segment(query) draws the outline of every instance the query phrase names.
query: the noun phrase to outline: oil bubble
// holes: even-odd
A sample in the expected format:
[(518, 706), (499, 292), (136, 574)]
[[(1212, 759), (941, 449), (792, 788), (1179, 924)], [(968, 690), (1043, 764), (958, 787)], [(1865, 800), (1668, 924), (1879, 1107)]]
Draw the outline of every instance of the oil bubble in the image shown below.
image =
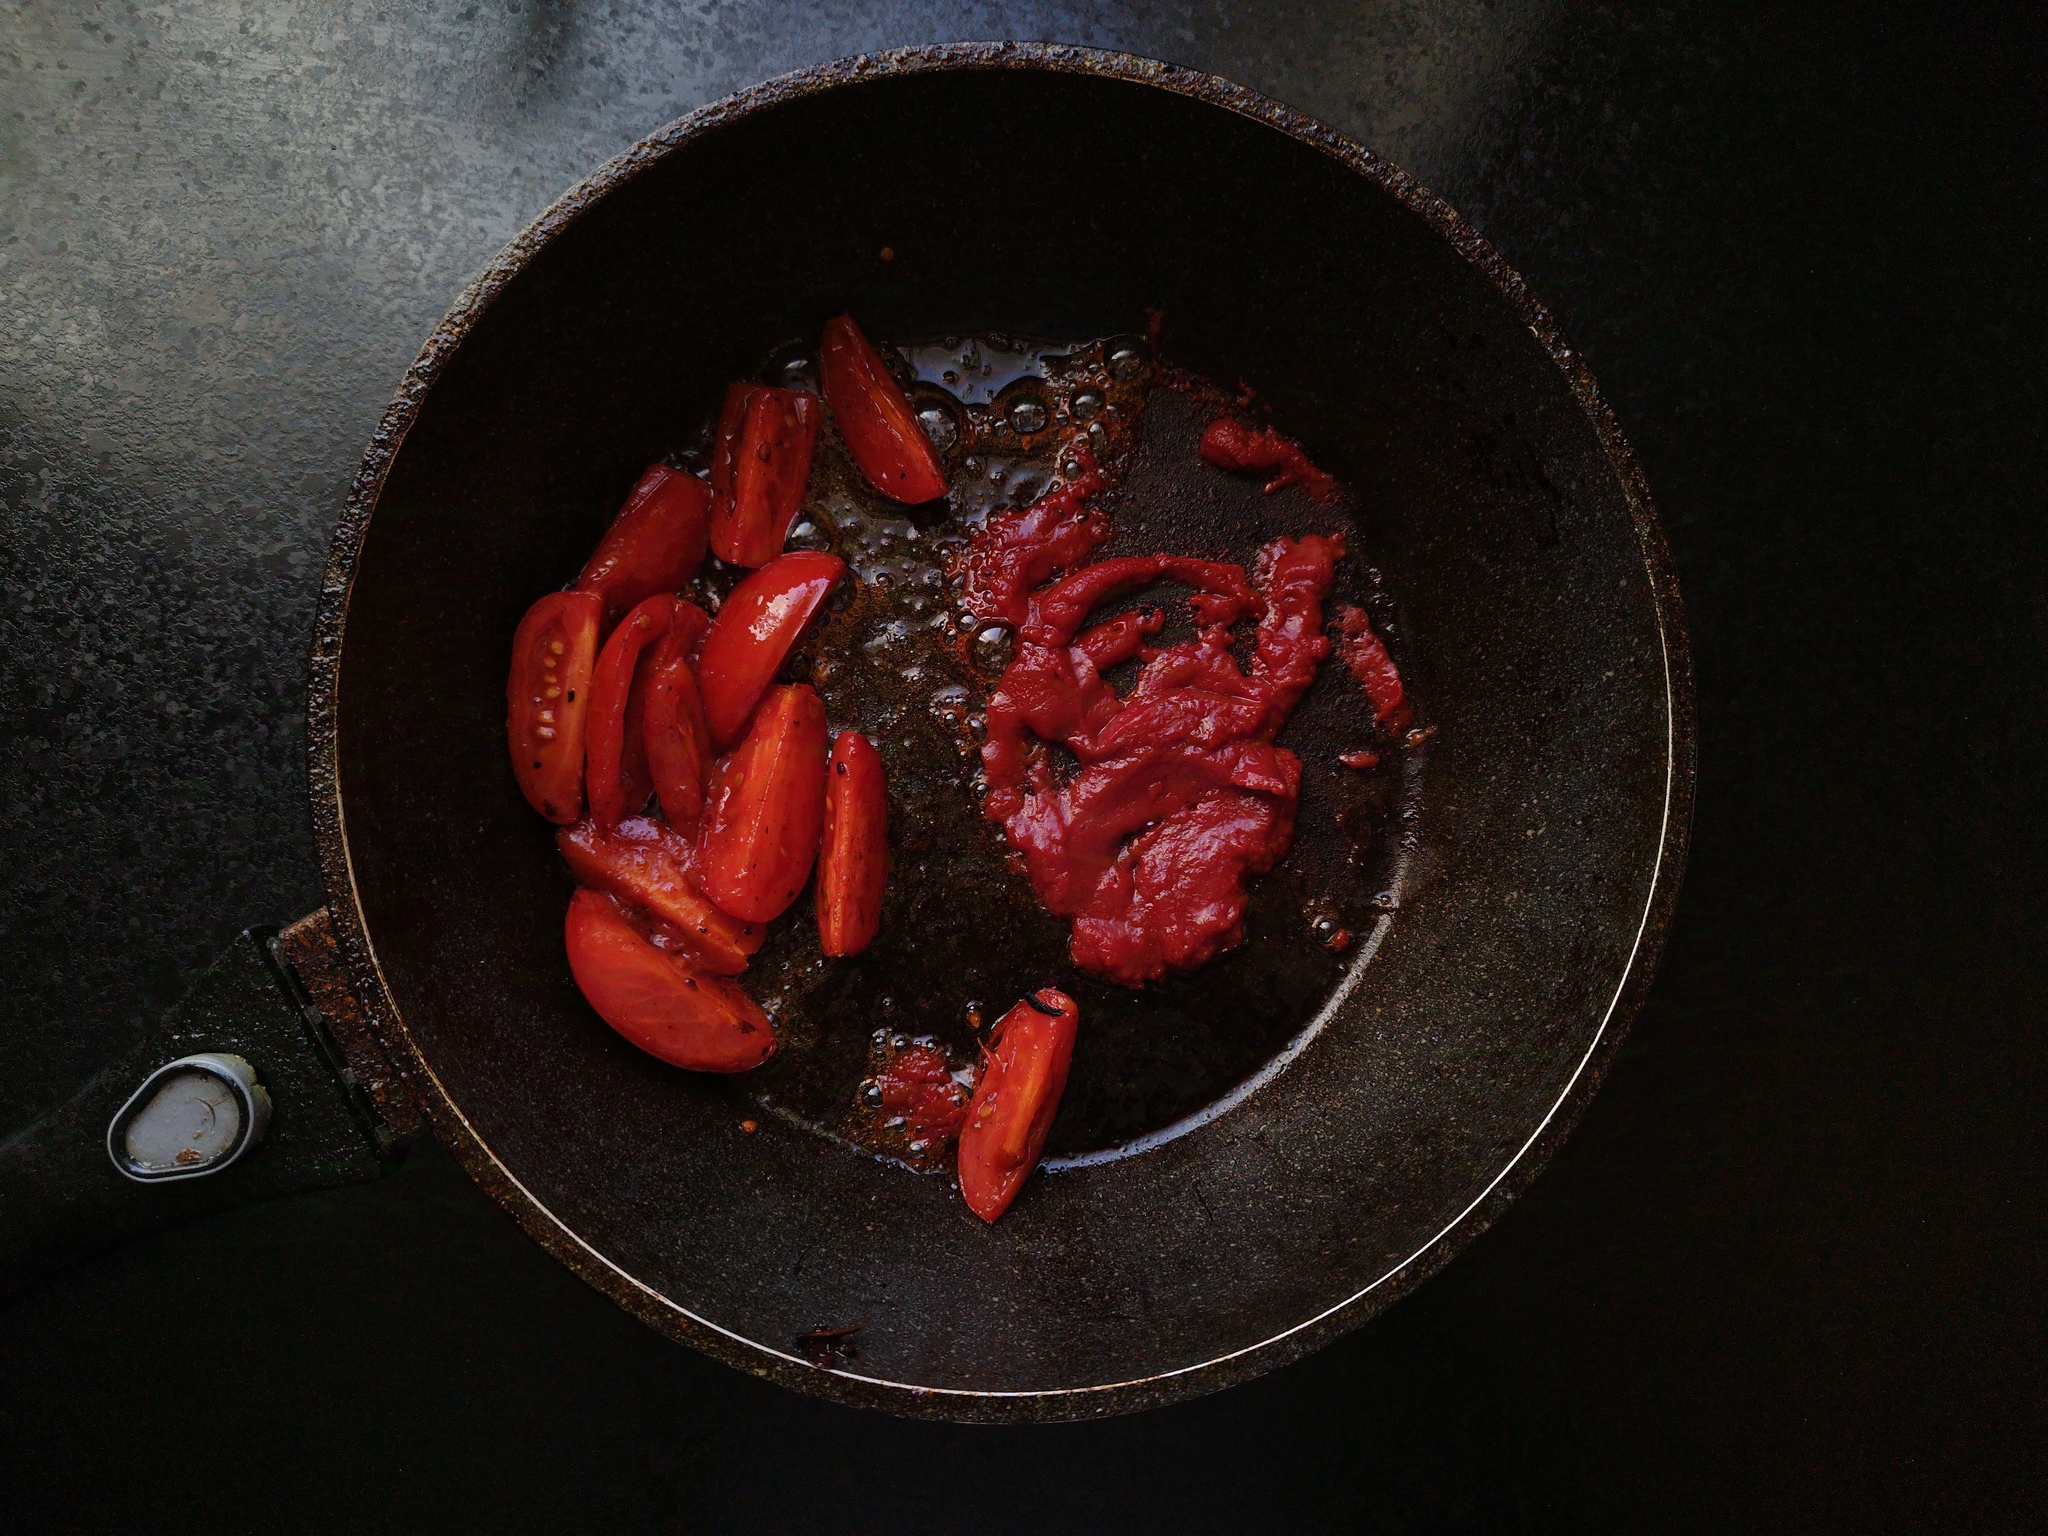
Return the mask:
[(1072, 413), (1079, 419), (1085, 422), (1093, 419), (1102, 409), (1104, 403), (1102, 395), (1093, 390), (1082, 390), (1074, 395), (1071, 402)]
[(812, 551), (829, 551), (832, 546), (832, 539), (819, 524), (806, 518), (797, 522), (791, 529), (785, 545), (791, 550)]
[(1049, 412), (1043, 397), (1028, 393), (1019, 395), (1010, 402), (1006, 415), (1007, 424), (1020, 434), (1032, 434), (1043, 430), (1049, 422)]
[(957, 421), (951, 412), (936, 404), (928, 404), (919, 409), (917, 418), (926, 435), (936, 450), (942, 454), (949, 452), (958, 444), (960, 433)]
[(1008, 668), (1014, 653), (1014, 641), (1008, 626), (991, 625), (976, 635), (972, 649), (976, 665), (987, 671), (998, 672)]
[(1120, 382), (1129, 382), (1136, 379), (1144, 372), (1148, 360), (1142, 347), (1136, 344), (1122, 344), (1111, 350), (1108, 359), (1108, 369), (1112, 378)]

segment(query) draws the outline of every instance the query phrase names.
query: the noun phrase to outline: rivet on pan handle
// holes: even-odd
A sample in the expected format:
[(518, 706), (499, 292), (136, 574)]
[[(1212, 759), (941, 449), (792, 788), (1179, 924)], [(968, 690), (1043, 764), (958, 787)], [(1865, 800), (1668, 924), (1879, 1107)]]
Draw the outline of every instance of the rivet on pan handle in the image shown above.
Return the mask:
[(271, 1098), (246, 1058), (228, 1053), (201, 1053), (179, 1058), (153, 1071), (115, 1114), (107, 1130), (107, 1150), (118, 1171), (129, 1180), (148, 1183), (204, 1177), (231, 1166), (263, 1137), (272, 1116)]

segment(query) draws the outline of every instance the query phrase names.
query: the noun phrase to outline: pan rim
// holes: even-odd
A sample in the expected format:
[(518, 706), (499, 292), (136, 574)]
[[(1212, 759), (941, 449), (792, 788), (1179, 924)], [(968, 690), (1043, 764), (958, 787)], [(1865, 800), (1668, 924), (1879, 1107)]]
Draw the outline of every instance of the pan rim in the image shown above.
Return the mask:
[[(1414, 1288), (1481, 1233), (1540, 1171), (1594, 1093), (1642, 1001), (1669, 925), (1689, 841), (1697, 745), (1689, 646), (1674, 568), (1640, 466), (1584, 361), (1513, 269), (1442, 199), (1372, 151), (1308, 116), (1214, 75), (1142, 57), (1066, 44), (969, 42), (874, 52), (793, 71), (692, 111), (640, 140), (573, 186), (503, 247), (459, 295), (407, 371), (365, 452), (331, 544), (316, 618), (307, 698), (309, 792), (323, 876), (338, 945), (365, 1012), (439, 1136), (469, 1172), (541, 1245), (589, 1283), (655, 1328), (724, 1362), (803, 1391), (912, 1416), (999, 1421), (1067, 1419), (1136, 1410), (1222, 1388), (1300, 1357)], [(546, 1206), (508, 1167), (457, 1105), (401, 1018), (365, 922), (351, 859), (339, 778), (338, 701), (344, 633), (357, 560), (390, 469), (441, 370), (487, 309), (542, 249), (604, 198), (681, 147), (763, 108), (882, 78), (981, 69), (1090, 75), (1161, 90), (1220, 108), (1284, 133), (1372, 180), (1449, 242), (1507, 301), (1560, 372), (1612, 465), (1635, 527), (1649, 585), (1665, 685), (1665, 783), (1661, 825), (1642, 917), (1602, 1020), (1559, 1094), (1527, 1138), (1462, 1209), (1415, 1250), (1348, 1297), (1268, 1337), (1194, 1363), (1111, 1383), (997, 1390), (930, 1386), (818, 1365), (700, 1317), (613, 1262)]]

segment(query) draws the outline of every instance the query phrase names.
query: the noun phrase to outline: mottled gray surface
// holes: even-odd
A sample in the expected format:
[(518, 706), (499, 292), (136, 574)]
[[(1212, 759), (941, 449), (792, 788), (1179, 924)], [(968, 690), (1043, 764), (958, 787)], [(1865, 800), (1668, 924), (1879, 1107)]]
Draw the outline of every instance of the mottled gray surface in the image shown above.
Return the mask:
[[(709, 12), (507, 11), (112, 9), (0, 7), (0, 471), (5, 473), (0, 787), (6, 796), (0, 1098), (14, 1116), (82, 1074), (247, 919), (291, 913), (315, 896), (297, 750), (298, 681), (323, 528), (378, 406), (447, 297), (498, 240), (594, 159), (702, 95), (853, 46), (1010, 32), (1132, 47), (1218, 70), (1326, 117), (1418, 171), (1505, 251), (1588, 356), (1651, 476), (1686, 589), (1700, 686), (1701, 787), (1686, 893), (1651, 1004), (1574, 1137), (1529, 1195), (1441, 1276), (1370, 1326), (1305, 1363), (1218, 1397), (1110, 1424), (996, 1432), (893, 1423), (758, 1384), (664, 1342), (546, 1258), (437, 1153), (382, 1183), (254, 1208), (145, 1243), (0, 1316), (0, 1527), (97, 1532), (158, 1518), (201, 1443), (232, 1465), (251, 1528), (784, 1531), (2041, 1529), (2048, 1476), (2039, 1193), (2048, 1159), (2048, 819), (2048, 586), (2048, 284), (2048, 40), (2039, 10), (2008, 6), (1573, 7), (1564, 21), (1482, 7), (1232, 8)], [(166, 1343), (232, 1334), (245, 1352), (210, 1377), (211, 1420), (191, 1435), (192, 1381)], [(331, 14), (329, 58), (290, 29)]]

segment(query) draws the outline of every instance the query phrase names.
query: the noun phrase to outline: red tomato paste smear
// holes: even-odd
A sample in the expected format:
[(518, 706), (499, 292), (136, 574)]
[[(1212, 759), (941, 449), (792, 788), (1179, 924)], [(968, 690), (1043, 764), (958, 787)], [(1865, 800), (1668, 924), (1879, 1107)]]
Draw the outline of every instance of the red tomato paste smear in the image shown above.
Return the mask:
[(1413, 721), (1413, 711), (1406, 701), (1400, 674), (1386, 647), (1372, 629), (1365, 610), (1347, 604), (1337, 609), (1333, 621), (1340, 655), (1373, 704), (1377, 723), (1395, 731), (1405, 730)]
[[(1017, 651), (987, 709), (985, 814), (1003, 826), (1037, 893), (1053, 913), (1072, 918), (1071, 956), (1079, 967), (1132, 988), (1204, 962), (1241, 941), (1246, 879), (1271, 869), (1290, 847), (1299, 793), (1300, 761), (1273, 741), (1330, 650), (1320, 608), (1345, 547), (1340, 537), (1281, 538), (1263, 549), (1250, 582), (1239, 565), (1166, 555), (1108, 559), (1074, 569), (1040, 591), (1031, 588), (1087, 553), (1108, 531), (1100, 513), (1082, 506), (1093, 465), (1081, 483), (991, 521), (968, 551), (966, 602), (979, 619), (999, 618), (1017, 625)], [(1191, 586), (1197, 638), (1155, 650), (1148, 642), (1165, 621), (1157, 609), (1086, 626), (1090, 612), (1107, 599), (1162, 581)], [(1252, 617), (1258, 627), (1250, 675), (1233, 659), (1230, 625)], [(1100, 676), (1105, 669), (1135, 657), (1146, 663), (1127, 696), (1119, 697)], [(1071, 776), (1056, 777), (1044, 741), (1066, 746), (1079, 764)]]
[(896, 1129), (894, 1122), (902, 1122), (902, 1129), (914, 1142), (939, 1141), (956, 1135), (967, 1112), (969, 1091), (953, 1078), (950, 1065), (943, 1054), (932, 1047), (912, 1046), (898, 1052), (873, 1074), (876, 1093), (875, 1119), (879, 1129)]
[(1255, 427), (1235, 417), (1223, 416), (1210, 423), (1199, 444), (1199, 454), (1204, 460), (1228, 471), (1271, 474), (1263, 489), (1268, 496), (1297, 483), (1319, 504), (1333, 498), (1337, 487), (1334, 478), (1313, 464), (1299, 444), (1273, 429)]

